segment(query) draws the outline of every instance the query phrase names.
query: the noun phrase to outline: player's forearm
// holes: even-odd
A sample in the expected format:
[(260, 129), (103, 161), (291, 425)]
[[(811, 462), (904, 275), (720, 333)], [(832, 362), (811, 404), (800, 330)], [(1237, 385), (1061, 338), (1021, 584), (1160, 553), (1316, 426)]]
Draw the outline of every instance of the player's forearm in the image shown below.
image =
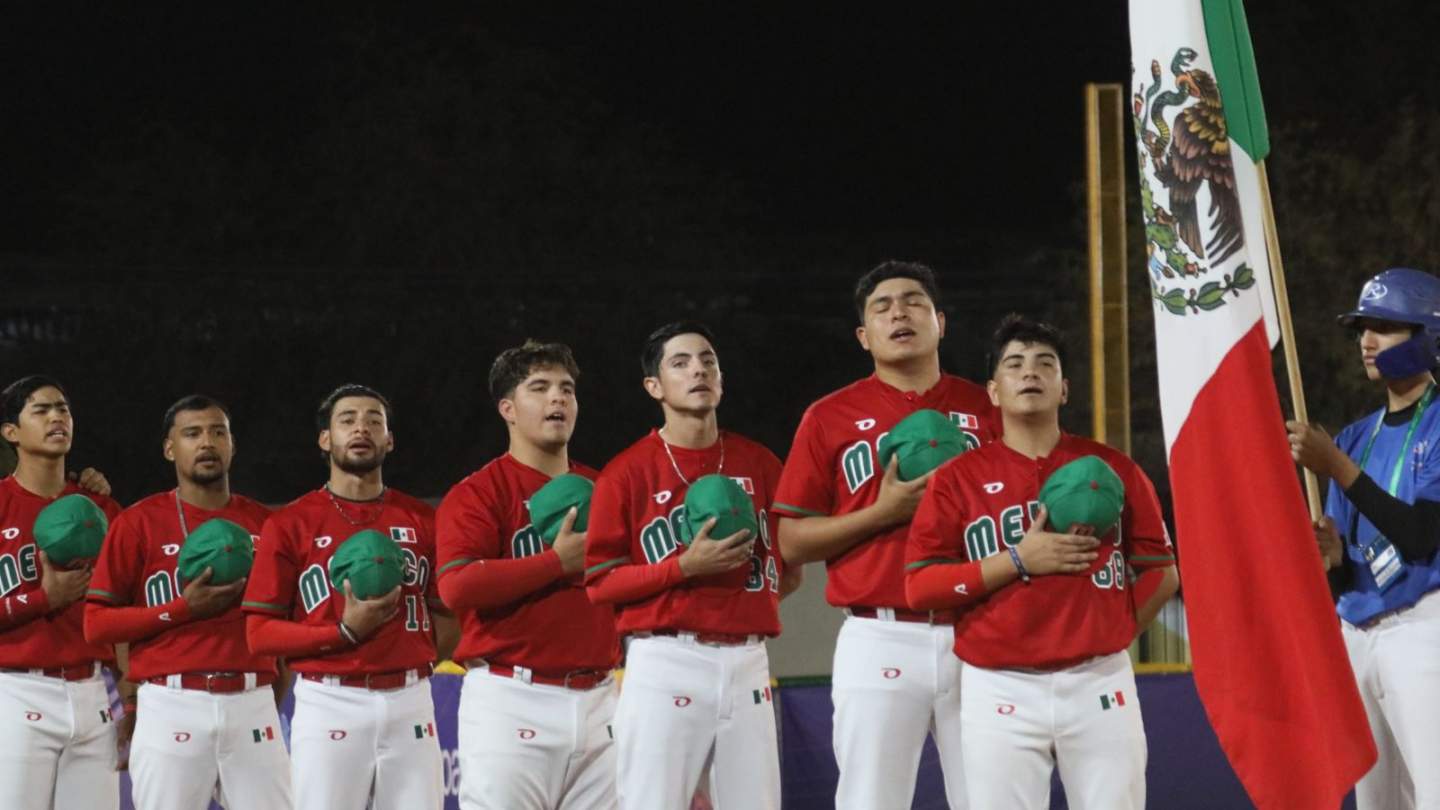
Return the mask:
[(1136, 605), (1136, 619), (1137, 633), (1144, 631), (1153, 621), (1163, 605), (1177, 592), (1179, 585), (1179, 575), (1174, 565), (1147, 569), (1141, 572), (1133, 585)]
[(453, 610), (481, 610), (497, 608), (511, 604), (560, 579), (565, 574), (559, 555), (551, 549), (543, 553), (518, 559), (480, 559), (446, 571), (439, 578), (440, 596), (447, 607)]
[(437, 652), (437, 660), (450, 660), (459, 642), (461, 635), (459, 623), (455, 617), (436, 613), (432, 613), (432, 620), (434, 627), (434, 636)]
[(615, 566), (603, 572), (587, 585), (587, 594), (593, 604), (625, 604), (640, 601), (674, 587), (685, 580), (685, 576), (679, 565), (679, 555), (675, 554), (657, 564), (647, 565), (628, 564)]
[(982, 600), (995, 591), (1015, 581), (1019, 576), (1010, 559), (1003, 555), (995, 555), (979, 562), (938, 562), (908, 569), (905, 576), (906, 598), (911, 608), (918, 610), (936, 610), (963, 607)]
[(781, 517), (778, 530), (780, 550), (786, 564), (798, 566), (811, 562), (827, 560), (844, 552), (890, 527), (878, 510), (873, 506), (838, 516), (814, 516), (801, 518)]
[(339, 631), (338, 625), (306, 625), (278, 618), (251, 613), (246, 617), (247, 645), (252, 653), (290, 658), (314, 656), (334, 651), (349, 646)]
[(189, 621), (191, 617), (189, 606), (183, 598), (177, 598), (165, 604), (151, 607), (117, 607), (89, 601), (84, 608), (84, 632), (86, 640), (92, 643), (112, 644), (141, 640)]
[(32, 592), (6, 597), (0, 605), (0, 631), (16, 628), (46, 615), (49, 611), (49, 602), (43, 590), (38, 589)]

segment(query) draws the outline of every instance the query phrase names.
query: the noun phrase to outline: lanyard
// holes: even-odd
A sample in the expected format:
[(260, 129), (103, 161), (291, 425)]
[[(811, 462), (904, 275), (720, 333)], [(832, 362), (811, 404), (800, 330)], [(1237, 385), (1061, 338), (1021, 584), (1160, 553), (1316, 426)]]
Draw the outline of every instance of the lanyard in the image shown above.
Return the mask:
[[(1396, 495), (1406, 458), (1419, 423), (1433, 397), (1435, 386), (1432, 382), (1427, 388), (1419, 402), (1411, 419), (1399, 454), (1396, 459), (1389, 481), (1388, 492), (1392, 497)], [(1377, 418), (1359, 462), (1362, 471), (1367, 463), (1379, 432), (1383, 426), (1385, 411), (1381, 411)]]
[[(1432, 382), (1427, 388), (1418, 403), (1410, 421), (1402, 446), (1391, 473), (1388, 488), (1389, 494), (1393, 497), (1398, 491), (1401, 476), (1411, 443), (1421, 418), (1433, 398), (1435, 386)], [(1382, 428), (1386, 411), (1382, 410), (1378, 416), (1359, 461), (1362, 472), (1369, 458), (1378, 434)], [(1359, 546), (1358, 527), (1360, 516), (1359, 511), (1352, 508), (1350, 527), (1350, 540)]]

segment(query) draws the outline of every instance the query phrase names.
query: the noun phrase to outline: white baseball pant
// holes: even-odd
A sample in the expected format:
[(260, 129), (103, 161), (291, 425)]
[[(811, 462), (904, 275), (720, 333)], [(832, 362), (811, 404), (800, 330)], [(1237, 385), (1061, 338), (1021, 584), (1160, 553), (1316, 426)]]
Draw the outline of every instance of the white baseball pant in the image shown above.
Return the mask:
[(434, 727), (434, 706), (428, 680), (416, 677), (406, 686), (388, 690), (373, 690), (295, 678), (295, 707), (291, 731), (292, 778), (296, 810), (440, 810), (443, 800), (443, 762)]
[(1362, 629), (1343, 622), (1343, 635), (1379, 755), (1376, 764), (1356, 785), (1357, 810), (1440, 810), (1440, 769), (1433, 763), (1440, 750), (1440, 592), (1431, 592), (1411, 607), (1383, 617)]
[(458, 715), (458, 753), (461, 769), (459, 802), (462, 810), (614, 810), (616, 765), (612, 726), (616, 707), (616, 687), (613, 679), (587, 690), (531, 683), (492, 674), (484, 667), (472, 669), (464, 677)]
[(962, 748), (969, 801), (973, 808), (1017, 810), (1045, 810), (1049, 807), (1052, 772), (1058, 765), (1069, 807), (1078, 810), (1145, 810), (1146, 739), (1129, 654), (1122, 651), (1057, 671), (995, 670), (962, 664)]
[(119, 806), (119, 781), (116, 769), (116, 735), (105, 681), (97, 668), (95, 675), (84, 680), (68, 681), (35, 673), (0, 672), (0, 806), (17, 810), (108, 810)]
[(964, 771), (960, 754), (960, 663), (953, 653), (954, 633), (952, 626), (893, 621), (887, 611), (880, 611), (882, 618), (847, 617), (837, 639), (832, 676), (833, 744), (840, 772), (836, 798), (836, 810), (908, 810), (912, 805), (921, 754), (927, 733), (933, 734), (939, 751), (948, 803), (952, 810), (967, 808)]
[(179, 688), (178, 676), (171, 676), (171, 686), (145, 683), (139, 687), (136, 725), (131, 744), (130, 769), (135, 810), (203, 810), (217, 794), (226, 810), (284, 810), (292, 806), (290, 768), (272, 689), (265, 685), (241, 692), (218, 694)]
[(615, 717), (618, 799), (621, 810), (672, 810), (688, 808), (707, 762), (711, 768), (709, 795), (715, 810), (780, 810), (780, 777), (777, 731), (766, 649), (761, 640), (739, 645), (712, 645), (698, 641), (692, 634), (676, 637), (637, 637), (628, 641), (627, 666)]

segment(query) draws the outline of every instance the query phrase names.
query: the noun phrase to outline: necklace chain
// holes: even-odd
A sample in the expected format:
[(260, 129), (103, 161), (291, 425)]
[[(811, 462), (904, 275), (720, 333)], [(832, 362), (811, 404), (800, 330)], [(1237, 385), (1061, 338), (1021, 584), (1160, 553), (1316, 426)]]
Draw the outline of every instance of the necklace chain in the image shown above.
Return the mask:
[(375, 504), (379, 507), (373, 516), (366, 517), (362, 514), (362, 520), (356, 520), (346, 513), (339, 499), (332, 491), (327, 483), (324, 488), (327, 495), (338, 514), (349, 524), (356, 527), (368, 525), (378, 519), (383, 512), (384, 506), (383, 501), (386, 490), (383, 486), (379, 495), (374, 499), (367, 501), (356, 501), (351, 503), (362, 504)]
[(182, 534), (182, 540), (188, 537), (190, 533), (185, 516), (182, 501), (177, 487), (174, 492), (177, 513)]
[[(684, 476), (678, 465), (668, 442), (663, 438), (664, 428), (657, 430), (657, 436), (660, 440), (675, 473), (685, 486), (689, 487), (692, 482)], [(717, 431), (719, 443), (719, 462), (715, 474), (722, 474), (725, 460), (725, 448), (723, 434)]]

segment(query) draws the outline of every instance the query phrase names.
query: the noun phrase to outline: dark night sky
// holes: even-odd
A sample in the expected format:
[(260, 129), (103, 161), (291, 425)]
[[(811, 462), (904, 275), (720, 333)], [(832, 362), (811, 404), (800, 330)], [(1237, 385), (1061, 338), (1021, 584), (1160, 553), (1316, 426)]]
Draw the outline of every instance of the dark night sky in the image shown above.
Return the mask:
[[(521, 4), (499, 11), (468, 3), (401, 11), (347, 4), (344, 14), (191, 4), (143, 14), (115, 5), (32, 4), (9, 30), (8, 183), (35, 204), (12, 223), (10, 246), (46, 252), (54, 244), (25, 244), (46, 230), (47, 205), (83, 181), (93, 156), (136, 147), (156, 125), (178, 126), (234, 159), (271, 163), (328, 116), (349, 87), (347, 72), (368, 57), (357, 43), (418, 42), (477, 28), (509, 46), (542, 54), (557, 75), (633, 122), (661, 131), (677, 151), (709, 173), (743, 181), (757, 205), (756, 227), (787, 231), (1018, 226), (1069, 218), (1080, 173), (1080, 91), (1085, 80), (1124, 81), (1129, 62), (1124, 2), (1100, 4), (950, 4), (941, 12), (780, 8), (748, 13), (728, 6), (701, 11), (686, 4), (624, 5), (624, 11), (588, 5), (566, 10)], [(1252, 24), (1272, 118), (1317, 115), (1361, 126), (1367, 112), (1406, 94), (1427, 94), (1434, 72), (1425, 35), (1435, 14), (1419, 3), (1251, 5)], [(1380, 45), (1346, 44), (1350, 32), (1359, 32)]]

